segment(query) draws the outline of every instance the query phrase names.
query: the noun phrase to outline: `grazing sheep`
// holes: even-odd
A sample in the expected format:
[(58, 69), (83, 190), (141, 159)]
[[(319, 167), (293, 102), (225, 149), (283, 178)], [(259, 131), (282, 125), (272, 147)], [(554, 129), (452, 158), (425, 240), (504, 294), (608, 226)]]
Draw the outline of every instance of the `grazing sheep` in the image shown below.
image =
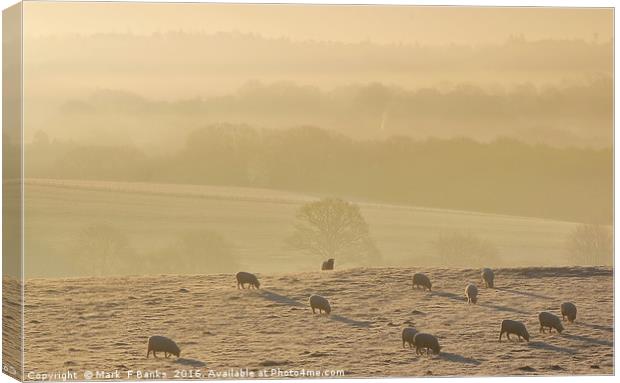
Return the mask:
[(521, 322), (510, 320), (503, 320), (501, 324), (501, 329), (499, 339), (500, 342), (503, 334), (506, 333), (507, 338), (510, 340), (509, 334), (517, 335), (520, 342), (522, 338), (529, 342), (530, 338), (529, 334), (524, 324)]
[(170, 355), (174, 355), (178, 358), (181, 352), (180, 349), (174, 341), (169, 338), (162, 336), (152, 336), (148, 339), (147, 354), (147, 359), (152, 351), (154, 357), (157, 358), (156, 352), (164, 352), (166, 359)]
[(493, 288), (494, 286), (494, 271), (489, 268), (483, 268), (481, 274), (482, 280), (485, 284), (485, 287), (489, 288)]
[(422, 289), (427, 288), (430, 292), (431, 290), (432, 285), (429, 278), (424, 274), (420, 273), (417, 273), (413, 275), (413, 283), (412, 288), (415, 288), (422, 285)]
[(416, 354), (421, 354), (420, 350), (425, 348), (427, 351), (427, 356), (431, 349), (435, 355), (439, 354), (440, 350), (440, 346), (438, 341), (436, 337), (430, 334), (424, 333), (417, 333), (414, 337), (414, 343), (416, 347)]
[(561, 306), (561, 311), (563, 319), (568, 318), (568, 321), (571, 323), (575, 321), (577, 313), (577, 309), (575, 305), (573, 303), (569, 302), (563, 302)]
[(540, 327), (539, 331), (544, 333), (546, 328), (548, 327), (550, 333), (554, 328), (560, 334), (564, 329), (559, 317), (551, 313), (547, 312), (540, 312), (539, 317)]
[(410, 348), (411, 348), (415, 345), (414, 340), (415, 335), (417, 334), (417, 330), (415, 328), (411, 327), (407, 327), (403, 329), (402, 334), (403, 348), (405, 348), (405, 343), (408, 343)]
[(465, 294), (468, 300), (468, 303), (477, 303), (477, 299), (478, 291), (477, 287), (473, 284), (468, 284), (465, 289)]
[(245, 283), (249, 284), (249, 288), (255, 287), (253, 288), (259, 289), (260, 287), (260, 283), (255, 275), (247, 272), (240, 272), (236, 274), (237, 284), (238, 290), (241, 286), (241, 288), (245, 289)]
[(324, 311), (328, 314), (332, 313), (331, 312), (331, 307), (328, 300), (325, 298), (321, 296), (317, 295), (313, 295), (309, 298), (309, 302), (312, 309), (313, 313), (315, 313), (315, 309), (319, 309), (319, 313), (322, 313)]
[(331, 258), (326, 261), (325, 260), (322, 264), (321, 270), (333, 270), (334, 268), (334, 260), (335, 259)]

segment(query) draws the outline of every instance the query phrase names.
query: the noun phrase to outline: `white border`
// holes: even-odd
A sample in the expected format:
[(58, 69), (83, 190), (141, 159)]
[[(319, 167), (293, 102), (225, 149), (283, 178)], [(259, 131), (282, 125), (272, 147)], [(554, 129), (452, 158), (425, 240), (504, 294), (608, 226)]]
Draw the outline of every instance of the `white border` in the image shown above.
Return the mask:
[[(451, 5), (470, 6), (482, 6), (521, 7), (526, 6), (537, 7), (546, 6), (569, 7), (616, 7), (616, 1), (608, 1), (592, 0), (588, 1), (578, 0), (499, 1), (495, 0), (487, 0), (465, 1), (461, 0), (433, 1), (398, 0), (339, 0), (335, 1), (325, 0), (302, 1), (298, 0), (280, 1), (257, 1), (245, 0), (227, 1), (202, 1), (206, 3), (272, 3), (313, 4), (347, 4), (412, 5), (445, 6)], [(478, 377), (468, 378), (464, 377), (454, 378), (387, 378), (367, 379), (371, 382), (384, 382), (400, 383), (418, 381), (425, 383), (438, 380), (449, 382), (465, 379), (472, 381), (484, 380), (489, 383), (519, 383), (534, 379), (557, 383), (562, 382), (578, 382), (585, 379), (589, 382), (610, 382), (615, 381), (615, 377), (598, 377), (580, 375), (568, 377), (496, 377), (482, 378)], [(620, 311), (615, 298), (619, 282), (614, 269), (614, 330)], [(618, 169), (618, 159), (615, 155), (615, 149), (619, 143), (618, 137), (614, 134), (614, 202), (618, 196), (618, 191), (615, 187), (616, 170)], [(614, 133), (615, 133), (615, 115), (619, 105), (618, 100), (615, 96), (616, 75), (618, 63), (614, 59)], [(135, 0), (135, 2), (150, 2), (197, 3), (201, 1), (164, 0)], [(614, 331), (614, 372), (618, 369), (620, 358), (617, 351), (617, 345)], [(0, 0), (0, 8), (4, 9), (19, 2), (15, 0)], [(5, 375), (0, 373), (0, 383), (16, 381)], [(339, 382), (357, 382), (361, 379), (338, 379)], [(614, 30), (614, 53), (618, 49), (618, 44)], [(296, 379), (297, 382), (313, 382), (317, 380)], [(618, 228), (614, 225), (614, 238), (618, 236)], [(614, 204), (614, 224), (618, 206)], [(102, 2), (94, 0), (84, 0), (84, 2)], [(248, 382), (246, 381), (226, 380), (230, 382)], [(2, 159), (0, 155), (0, 170), (2, 163)], [(614, 253), (614, 265), (617, 258)], [(124, 2), (112, 0), (107, 2)], [(0, 36), (1, 32), (1, 17), (0, 19)], [(176, 381), (162, 381), (164, 382), (177, 382)], [(59, 2), (63, 0), (52, 0)], [(0, 59), (2, 54), (0, 49)], [(2, 224), (0, 220), (0, 230)]]

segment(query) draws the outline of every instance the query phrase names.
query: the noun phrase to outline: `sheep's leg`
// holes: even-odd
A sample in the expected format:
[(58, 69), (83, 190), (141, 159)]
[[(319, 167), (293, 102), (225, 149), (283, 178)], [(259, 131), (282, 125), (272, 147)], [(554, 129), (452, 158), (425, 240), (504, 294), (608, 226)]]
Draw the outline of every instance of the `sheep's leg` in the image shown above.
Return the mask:
[(316, 308), (312, 307), (313, 314), (317, 313), (315, 311), (315, 309)]
[(542, 325), (541, 325), (539, 329), (539, 333), (543, 333), (544, 331), (544, 329)]
[(169, 358), (169, 355), (166, 351), (165, 354), (165, 358)]
[(156, 354), (155, 350), (153, 350), (153, 354), (154, 358), (158, 358)]
[(411, 342), (409, 342), (409, 345), (410, 349), (413, 349), (413, 343)]
[(240, 289), (240, 284), (238, 281), (237, 286), (237, 288)]
[(507, 339), (510, 340), (511, 340), (510, 335), (510, 333), (508, 332), (506, 332)]
[(502, 337), (503, 333), (503, 331), (501, 331), (499, 336), (499, 340), (497, 341), (501, 342)]
[(147, 350), (146, 358), (148, 358), (151, 351), (152, 350), (148, 349)]

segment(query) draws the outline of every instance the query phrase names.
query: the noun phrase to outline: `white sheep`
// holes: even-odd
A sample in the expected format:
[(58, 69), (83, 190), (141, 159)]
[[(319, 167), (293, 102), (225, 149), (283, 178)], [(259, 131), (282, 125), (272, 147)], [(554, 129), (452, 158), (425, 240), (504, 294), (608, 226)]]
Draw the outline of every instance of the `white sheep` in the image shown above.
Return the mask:
[(152, 336), (148, 339), (147, 352), (147, 359), (152, 351), (154, 357), (157, 358), (156, 352), (164, 352), (166, 359), (170, 355), (174, 355), (180, 358), (181, 351), (175, 342), (169, 338), (162, 336)]
[(501, 324), (501, 329), (499, 337), (499, 341), (501, 342), (502, 336), (505, 332), (508, 339), (510, 340), (509, 334), (517, 335), (520, 342), (522, 338), (529, 342), (530, 336), (524, 324), (521, 322), (510, 320), (503, 320)]
[(468, 284), (465, 289), (465, 294), (469, 303), (477, 303), (478, 290), (476, 286), (473, 284)]
[(411, 327), (407, 327), (402, 330), (402, 336), (403, 348), (405, 348), (405, 343), (408, 343), (410, 348), (411, 348), (415, 345), (414, 340), (415, 335), (417, 334), (417, 330), (415, 328)]
[(246, 272), (238, 272), (236, 275), (238, 290), (241, 286), (241, 288), (245, 289), (245, 283), (249, 284), (249, 288), (255, 287), (253, 288), (259, 289), (260, 287), (260, 283), (257, 278), (256, 275)]
[(417, 333), (414, 337), (414, 343), (416, 347), (416, 354), (421, 354), (421, 349), (427, 349), (427, 356), (431, 349), (435, 355), (439, 354), (441, 348), (438, 341), (436, 337), (430, 334), (424, 333)]
[(312, 309), (313, 313), (316, 313), (314, 309), (319, 309), (319, 313), (322, 313), (324, 310), (326, 314), (330, 314), (331, 312), (331, 307), (329, 301), (325, 298), (319, 295), (313, 295), (309, 298), (309, 302)]
[(415, 288), (421, 285), (423, 289), (426, 288), (430, 291), (431, 291), (432, 285), (430, 280), (425, 274), (419, 273), (415, 273), (413, 276), (413, 283), (412, 288)]
[(493, 288), (494, 286), (494, 271), (489, 268), (483, 268), (481, 274), (482, 280), (484, 284), (485, 282), (485, 287), (489, 288)]
[(551, 313), (547, 312), (540, 312), (539, 315), (540, 329), (539, 331), (544, 333), (546, 328), (549, 328), (550, 333), (554, 328), (560, 334), (564, 329), (559, 317)]
[(574, 322), (576, 318), (577, 313), (577, 309), (575, 305), (573, 303), (569, 302), (563, 302), (561, 306), (561, 311), (563, 319), (564, 321), (567, 317), (570, 323)]

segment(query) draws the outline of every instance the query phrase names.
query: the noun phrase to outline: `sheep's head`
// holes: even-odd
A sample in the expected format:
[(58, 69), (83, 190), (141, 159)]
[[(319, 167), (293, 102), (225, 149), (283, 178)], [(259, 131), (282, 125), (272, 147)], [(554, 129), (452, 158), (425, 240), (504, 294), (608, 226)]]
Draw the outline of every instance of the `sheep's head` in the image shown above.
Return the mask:
[(471, 300), (474, 304), (477, 303), (477, 297), (472, 297)]
[(556, 326), (556, 331), (557, 329), (558, 333), (562, 333), (562, 332), (564, 329), (562, 324), (560, 323), (559, 322)]
[(437, 355), (440, 353), (441, 346), (437, 344), (434, 348), (433, 346), (433, 352), (436, 356)]
[(254, 283), (257, 288), (260, 288), (260, 283), (257, 279), (255, 282), (256, 283)]
[(524, 332), (522, 335), (522, 336), (525, 340), (529, 342), (530, 338), (530, 335), (529, 334), (525, 329)]
[(327, 305), (324, 310), (327, 314), (330, 314), (331, 312), (331, 307), (328, 305)]
[(175, 350), (172, 350), (171, 354), (175, 355), (178, 359), (180, 357), (181, 351), (179, 347), (177, 346), (173, 349)]

